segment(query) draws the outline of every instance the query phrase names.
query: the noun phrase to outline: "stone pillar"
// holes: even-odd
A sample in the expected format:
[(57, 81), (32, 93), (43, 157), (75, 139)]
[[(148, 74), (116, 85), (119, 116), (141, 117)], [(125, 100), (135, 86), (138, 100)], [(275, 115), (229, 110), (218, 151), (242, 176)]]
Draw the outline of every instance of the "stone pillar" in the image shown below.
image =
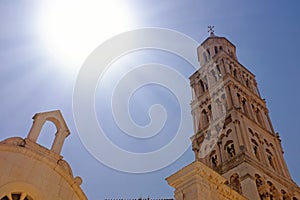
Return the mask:
[(243, 140), (242, 135), (243, 135), (242, 132), (240, 125), (240, 121), (238, 120), (234, 120), (233, 122), (235, 130), (235, 132), (237, 139), (236, 143), (239, 144), (236, 147), (236, 153), (239, 153), (241, 151), (240, 147), (243, 146), (244, 146), (245, 149), (245, 144)]
[(225, 95), (225, 96), (227, 104), (227, 108), (228, 110), (227, 111), (233, 107), (233, 104), (231, 96), (231, 92), (229, 88), (229, 86), (225, 86), (225, 92), (226, 90)]
[(64, 143), (65, 138), (69, 135), (69, 131), (67, 130), (63, 130), (61, 127), (61, 130), (60, 128), (56, 134), (55, 133), (55, 138), (51, 148), (52, 151), (58, 154), (60, 154), (62, 149), (62, 147)]
[(247, 176), (241, 177), (241, 182), (243, 195), (249, 199), (260, 199), (257, 189), (256, 184), (254, 178), (249, 175), (245, 175)]
[(33, 118), (33, 124), (28, 135), (28, 139), (34, 142), (36, 142), (43, 126), (45, 122), (45, 120), (40, 119), (40, 117), (36, 114)]

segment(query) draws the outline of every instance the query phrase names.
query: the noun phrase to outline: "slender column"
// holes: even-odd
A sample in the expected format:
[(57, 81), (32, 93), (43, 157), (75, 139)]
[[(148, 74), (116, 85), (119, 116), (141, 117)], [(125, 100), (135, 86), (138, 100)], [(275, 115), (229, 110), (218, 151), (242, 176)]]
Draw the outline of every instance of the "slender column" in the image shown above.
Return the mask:
[(248, 150), (252, 149), (249, 138), (249, 134), (247, 128), (245, 124), (245, 120), (242, 120), (241, 124), (240, 122), (240, 128), (242, 132), (243, 130), (243, 134), (241, 131), (241, 136), (244, 143), (245, 149), (246, 151), (250, 151)]
[(225, 90), (226, 90), (225, 96), (227, 104), (227, 108), (228, 110), (232, 108), (233, 104), (231, 96), (231, 94), (229, 86), (225, 86)]
[(280, 166), (279, 168), (284, 176), (290, 178), (291, 178), (286, 164), (284, 160), (283, 153), (279, 137), (279, 135), (277, 135), (275, 141), (275, 147), (276, 159), (277, 159)]
[(232, 98), (233, 105), (235, 108), (239, 108), (240, 107), (240, 103), (239, 103), (237, 95), (234, 88), (233, 88), (231, 84), (229, 87), (231, 95), (231, 100)]
[(70, 131), (66, 130), (59, 129), (56, 134), (55, 137), (53, 144), (51, 148), (52, 151), (58, 154), (60, 154), (62, 149), (63, 144), (66, 137), (68, 136), (69, 132)]
[(236, 152), (239, 152), (240, 150), (239, 148), (242, 144), (244, 147), (243, 142), (241, 137), (242, 133), (241, 130), (239, 126), (240, 126), (240, 121), (238, 120), (236, 120), (232, 123), (234, 123), (235, 130), (237, 139), (237, 144), (238, 144), (236, 148)]
[(268, 113), (266, 113), (267, 118), (272, 131), (272, 133), (275, 133), (273, 126)]
[(30, 131), (28, 135), (28, 139), (34, 142), (36, 142), (43, 126), (45, 122), (45, 120), (43, 119), (39, 119), (41, 118), (37, 115), (36, 115), (32, 118), (34, 119), (33, 124)]
[(253, 99), (249, 99), (249, 105), (250, 109), (249, 110), (251, 117), (252, 120), (255, 121), (255, 117), (256, 117), (254, 112), (253, 109), (252, 105), (253, 101), (252, 103)]

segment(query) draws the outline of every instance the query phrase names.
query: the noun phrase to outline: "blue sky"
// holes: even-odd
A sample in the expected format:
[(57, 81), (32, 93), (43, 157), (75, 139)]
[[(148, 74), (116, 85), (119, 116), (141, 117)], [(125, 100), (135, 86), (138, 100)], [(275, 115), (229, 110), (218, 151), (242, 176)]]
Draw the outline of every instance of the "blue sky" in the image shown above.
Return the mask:
[[(67, 22), (61, 29), (51, 30), (54, 26), (50, 26), (44, 16), (51, 2), (45, 3), (38, 1), (0, 1), (0, 95), (1, 99), (0, 110), (0, 140), (13, 136), (26, 137), (32, 123), (31, 117), (37, 112), (60, 109), (64, 116), (71, 131), (71, 135), (66, 140), (62, 153), (65, 159), (71, 164), (74, 174), (83, 177), (83, 188), (89, 199), (150, 197), (171, 197), (173, 192), (164, 179), (193, 160), (193, 154), (190, 148), (172, 165), (155, 172), (140, 174), (133, 174), (116, 171), (104, 165), (89, 154), (81, 142), (73, 119), (72, 100), (73, 91), (78, 71), (83, 61), (74, 59), (70, 62), (63, 59), (65, 57), (77, 58), (77, 48), (82, 50), (84, 42), (91, 37), (82, 32), (80, 37), (69, 40), (81, 29), (80, 25), (85, 24), (85, 17), (88, 13), (78, 12), (79, 18), (84, 22), (78, 23), (78, 30), (69, 30), (70, 37), (60, 41), (61, 46), (56, 47), (50, 45), (56, 42), (45, 35), (45, 29), (60, 36), (71, 26)], [(300, 159), (298, 143), (300, 138), (298, 125), (300, 121), (300, 108), (298, 104), (300, 100), (298, 77), (300, 73), (299, 61), (300, 33), (299, 13), (300, 5), (298, 1), (239, 1), (235, 0), (223, 1), (155, 1), (120, 1), (117, 7), (107, 7), (108, 12), (99, 19), (99, 24), (94, 24), (95, 29), (105, 32), (115, 26), (114, 32), (108, 33), (103, 37), (107, 38), (121, 32), (124, 24), (118, 20), (126, 20), (127, 25), (123, 31), (147, 27), (158, 27), (172, 29), (183, 33), (191, 37), (200, 43), (208, 36), (207, 25), (214, 25), (216, 35), (227, 37), (237, 48), (237, 54), (239, 62), (255, 74), (262, 97), (266, 99), (273, 125), (276, 131), (280, 134), (285, 153), (284, 155), (294, 181), (300, 184), (300, 177), (299, 173)], [(156, 97), (144, 91), (138, 92), (133, 96), (139, 106), (135, 107), (131, 101), (130, 109), (138, 124), (146, 124), (148, 119), (146, 115), (139, 112), (146, 113), (148, 108), (154, 103), (164, 102), (168, 115), (178, 115), (176, 101), (171, 93), (163, 92), (165, 88), (153, 87)], [(131, 58), (139, 58), (134, 64), (140, 64), (144, 62), (160, 62), (173, 65), (187, 77), (194, 71), (185, 62), (166, 53), (148, 52), (153, 56), (147, 57), (147, 52), (139, 52)], [(133, 151), (141, 151), (140, 143), (124, 140), (113, 134), (109, 137), (123, 148)], [(100, 104), (106, 92), (96, 94), (101, 101), (97, 101), (96, 109), (99, 119), (108, 120), (110, 115), (102, 114), (108, 112), (106, 107)], [(39, 141), (43, 145), (49, 146), (53, 137), (49, 133), (55, 129), (47, 123)], [(165, 133), (171, 133), (179, 120), (174, 117), (166, 123)], [(127, 14), (114, 20), (110, 17), (120, 14), (120, 9), (125, 9)], [(104, 128), (113, 133), (117, 133), (117, 128), (109, 124)], [(66, 49), (70, 55), (63, 54), (62, 48), (71, 44), (75, 44), (73, 48)], [(63, 10), (66, 16), (72, 16), (69, 12), (72, 8), (72, 3)], [(148, 145), (145, 150), (159, 147), (164, 143), (157, 143), (155, 147)], [(166, 134), (166, 138), (161, 138), (160, 142), (164, 142), (173, 136)], [(104, 2), (99, 4), (99, 11), (107, 6)], [(117, 70), (120, 64), (116, 63), (113, 70)], [(73, 24), (72, 18), (68, 18), (69, 22)], [(99, 44), (97, 39), (95, 47)], [(106, 22), (112, 20), (111, 24)]]

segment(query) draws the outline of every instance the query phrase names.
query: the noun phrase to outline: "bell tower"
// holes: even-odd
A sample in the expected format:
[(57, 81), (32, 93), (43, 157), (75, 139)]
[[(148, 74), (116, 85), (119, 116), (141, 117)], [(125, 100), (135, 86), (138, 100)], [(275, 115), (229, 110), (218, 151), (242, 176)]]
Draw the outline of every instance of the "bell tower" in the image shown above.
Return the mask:
[(200, 161), (214, 170), (226, 178), (230, 187), (249, 199), (254, 200), (293, 200), (300, 199), (300, 189), (292, 180), (285, 162), (279, 134), (274, 131), (269, 115), (265, 100), (261, 96), (259, 92), (255, 77), (246, 67), (239, 63), (236, 53), (236, 47), (227, 38), (214, 35), (213, 27), (209, 27), (210, 36), (197, 48), (198, 58), (201, 68), (190, 77), (190, 81), (193, 95), (191, 104), (195, 135), (192, 138), (192, 145), (196, 160)]

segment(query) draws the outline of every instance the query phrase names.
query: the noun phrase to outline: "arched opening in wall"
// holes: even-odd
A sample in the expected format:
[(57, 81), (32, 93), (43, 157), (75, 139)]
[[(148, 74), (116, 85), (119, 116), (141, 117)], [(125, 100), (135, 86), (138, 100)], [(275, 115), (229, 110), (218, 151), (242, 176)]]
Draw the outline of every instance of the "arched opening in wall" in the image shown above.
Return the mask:
[(219, 47), (215, 46), (214, 47), (215, 54), (219, 53), (218, 52), (218, 48)]
[(45, 199), (45, 197), (43, 193), (32, 185), (28, 183), (20, 181), (16, 181), (18, 182), (12, 182), (5, 184), (0, 187), (0, 200), (36, 200)]
[(256, 158), (260, 161), (259, 146), (257, 142), (255, 141), (257, 140), (251, 139), (252, 145), (252, 149), (254, 154)]
[(211, 57), (211, 55), (209, 49), (206, 50), (208, 55), (208, 59), (212, 58)]
[(50, 121), (46, 121), (42, 129), (38, 138), (37, 143), (49, 149), (51, 149), (51, 147), (55, 138), (55, 134), (57, 131), (57, 129), (54, 123)]
[(279, 193), (275, 186), (274, 186), (272, 182), (268, 181), (267, 184), (269, 187), (269, 195), (268, 195), (270, 200), (274, 200), (279, 199), (280, 194)]
[(11, 193), (9, 194), (8, 194), (1, 198), (1, 200), (33, 200), (33, 198), (32, 198), (28, 195), (25, 193)]
[(253, 132), (251, 128), (248, 128), (249, 133), (253, 136), (254, 136)]
[(226, 142), (224, 148), (224, 149), (227, 153), (227, 157), (230, 158), (234, 157), (236, 154), (234, 144), (232, 140), (230, 140)]
[(230, 63), (229, 68), (230, 72), (233, 76), (232, 68), (233, 69), (232, 65)]
[(235, 68), (233, 71), (233, 75), (235, 79), (239, 78), (237, 76), (237, 70)]
[(251, 88), (249, 82), (248, 78), (247, 80), (246, 78), (246, 85), (250, 90)]
[(208, 113), (204, 108), (201, 113), (201, 117), (203, 119), (201, 120), (203, 124), (202, 125), (203, 128), (207, 126), (209, 123), (209, 118)]
[(226, 137), (228, 137), (232, 131), (233, 130), (229, 129), (226, 131)]
[(240, 104), (241, 100), (241, 95), (238, 93), (236, 94), (238, 99), (238, 103)]
[(266, 200), (267, 196), (268, 196), (268, 192), (265, 189), (264, 184), (265, 186), (265, 182), (264, 180), (260, 175), (256, 174), (255, 175), (255, 180), (258, 193), (259, 194), (260, 200)]
[(281, 190), (281, 192), (282, 200), (290, 200), (290, 196), (289, 195), (285, 190)]
[(273, 155), (269, 149), (266, 149), (266, 152), (269, 165), (274, 169), (275, 169), (275, 164)]
[(204, 93), (205, 91), (205, 86), (202, 80), (200, 80), (201, 93)]
[(216, 168), (218, 165), (218, 160), (217, 155), (215, 150), (211, 152), (213, 153), (210, 154), (210, 161), (212, 168)]
[(264, 185), (264, 181), (260, 175), (256, 174), (255, 175), (256, 186), (259, 187)]
[(230, 178), (230, 187), (239, 193), (242, 194), (242, 189), (239, 176), (237, 173), (234, 173)]
[(213, 121), (212, 114), (212, 109), (211, 105), (208, 105), (207, 109), (208, 107), (208, 121), (209, 123), (212, 119)]
[(249, 112), (247, 106), (247, 102), (245, 98), (243, 98), (242, 101), (242, 105), (244, 113), (248, 118), (249, 116)]

